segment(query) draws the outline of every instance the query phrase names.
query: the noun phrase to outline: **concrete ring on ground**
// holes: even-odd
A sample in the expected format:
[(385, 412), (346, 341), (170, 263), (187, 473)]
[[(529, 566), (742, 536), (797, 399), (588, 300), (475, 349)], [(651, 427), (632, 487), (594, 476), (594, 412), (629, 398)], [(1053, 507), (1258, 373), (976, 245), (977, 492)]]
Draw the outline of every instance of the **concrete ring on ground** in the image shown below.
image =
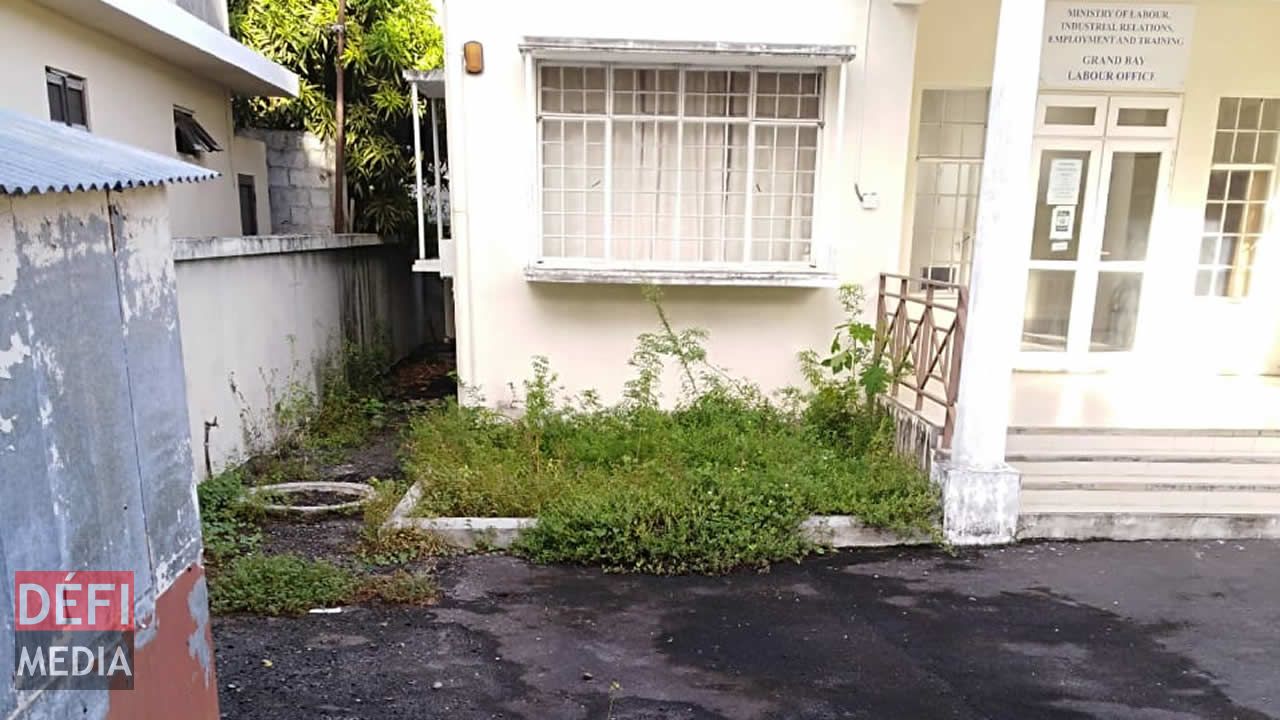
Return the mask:
[(374, 488), (364, 483), (323, 481), (294, 482), (252, 487), (247, 490), (250, 495), (268, 497), (309, 493), (323, 493), (350, 497), (355, 499), (339, 503), (319, 505), (288, 505), (268, 502), (263, 506), (266, 512), (276, 514), (289, 514), (314, 515), (352, 511), (362, 507), (374, 494)]

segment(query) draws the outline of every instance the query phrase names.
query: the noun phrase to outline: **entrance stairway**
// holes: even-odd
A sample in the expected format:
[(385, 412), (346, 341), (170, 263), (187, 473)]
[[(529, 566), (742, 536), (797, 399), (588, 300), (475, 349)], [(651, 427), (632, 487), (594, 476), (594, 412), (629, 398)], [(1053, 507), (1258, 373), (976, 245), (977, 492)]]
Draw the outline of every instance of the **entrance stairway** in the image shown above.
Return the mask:
[(1019, 539), (1223, 539), (1280, 538), (1280, 430), (1217, 430), (1011, 427), (1007, 451), (1009, 463), (1022, 472)]

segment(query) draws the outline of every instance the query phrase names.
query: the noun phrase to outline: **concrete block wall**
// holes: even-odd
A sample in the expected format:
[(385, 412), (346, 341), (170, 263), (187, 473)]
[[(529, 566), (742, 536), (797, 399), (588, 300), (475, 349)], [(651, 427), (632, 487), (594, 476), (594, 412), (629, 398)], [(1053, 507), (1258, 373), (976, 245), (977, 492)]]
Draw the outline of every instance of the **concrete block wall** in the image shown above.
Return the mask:
[(262, 140), (266, 146), (269, 202), (272, 234), (325, 234), (333, 232), (333, 171), (335, 160), (333, 143), (305, 131), (250, 129), (239, 131), (241, 135)]

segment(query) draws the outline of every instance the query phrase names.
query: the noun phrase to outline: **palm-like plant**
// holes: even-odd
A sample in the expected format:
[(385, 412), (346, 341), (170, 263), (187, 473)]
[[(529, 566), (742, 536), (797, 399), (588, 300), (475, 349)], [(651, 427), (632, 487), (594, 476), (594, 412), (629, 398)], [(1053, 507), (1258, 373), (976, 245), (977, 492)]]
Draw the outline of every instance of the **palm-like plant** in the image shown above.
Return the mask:
[[(347, 187), (355, 205), (354, 228), (386, 235), (407, 234), (414, 224), (412, 120), (408, 85), (400, 78), (404, 69), (434, 69), (442, 64), (442, 36), (430, 0), (348, 0), (345, 52), (342, 57), (347, 105), (346, 152)], [(335, 36), (333, 30), (337, 16), (337, 0), (232, 0), (230, 8), (232, 34), (241, 42), (297, 73), (301, 81), (297, 98), (236, 98), (236, 117), (238, 126), (280, 129), (304, 129), (329, 140), (334, 136)], [(424, 167), (436, 161), (425, 147)]]

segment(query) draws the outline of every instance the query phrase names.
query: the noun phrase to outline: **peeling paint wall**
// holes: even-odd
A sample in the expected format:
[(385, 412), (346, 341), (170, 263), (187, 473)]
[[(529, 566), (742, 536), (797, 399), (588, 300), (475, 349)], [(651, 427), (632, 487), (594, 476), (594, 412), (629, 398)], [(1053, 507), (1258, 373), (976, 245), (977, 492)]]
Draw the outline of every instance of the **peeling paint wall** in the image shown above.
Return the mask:
[(177, 269), (177, 279), (190, 412), (189, 424), (197, 478), (204, 478), (203, 424), (216, 418), (219, 426), (210, 432), (210, 458), (215, 470), (246, 457), (249, 451), (246, 435), (258, 430), (269, 432), (257, 442), (269, 442), (271, 407), (293, 381), (312, 392), (316, 391), (318, 366), (347, 340), (368, 343), (385, 333), (395, 358), (403, 357), (422, 344), (444, 336), (438, 300), (431, 315), (422, 276), (411, 272), (413, 247), (374, 240), (374, 245), (353, 246), (339, 241), (349, 236), (301, 236), (284, 238), (215, 238), (183, 239)]
[[(0, 199), (0, 458), (0, 614), (0, 667), (13, 668), (12, 581), (16, 569), (131, 570), (135, 572), (135, 617), (154, 618), (157, 599), (184, 570), (200, 561), (200, 533), (193, 486), (176, 291), (165, 190), (155, 188), (117, 193), (64, 193)], [(10, 686), (0, 694), (0, 717), (101, 717), (110, 703), (103, 693), (14, 693)], [(141, 650), (162, 631), (154, 624), (137, 635)]]

